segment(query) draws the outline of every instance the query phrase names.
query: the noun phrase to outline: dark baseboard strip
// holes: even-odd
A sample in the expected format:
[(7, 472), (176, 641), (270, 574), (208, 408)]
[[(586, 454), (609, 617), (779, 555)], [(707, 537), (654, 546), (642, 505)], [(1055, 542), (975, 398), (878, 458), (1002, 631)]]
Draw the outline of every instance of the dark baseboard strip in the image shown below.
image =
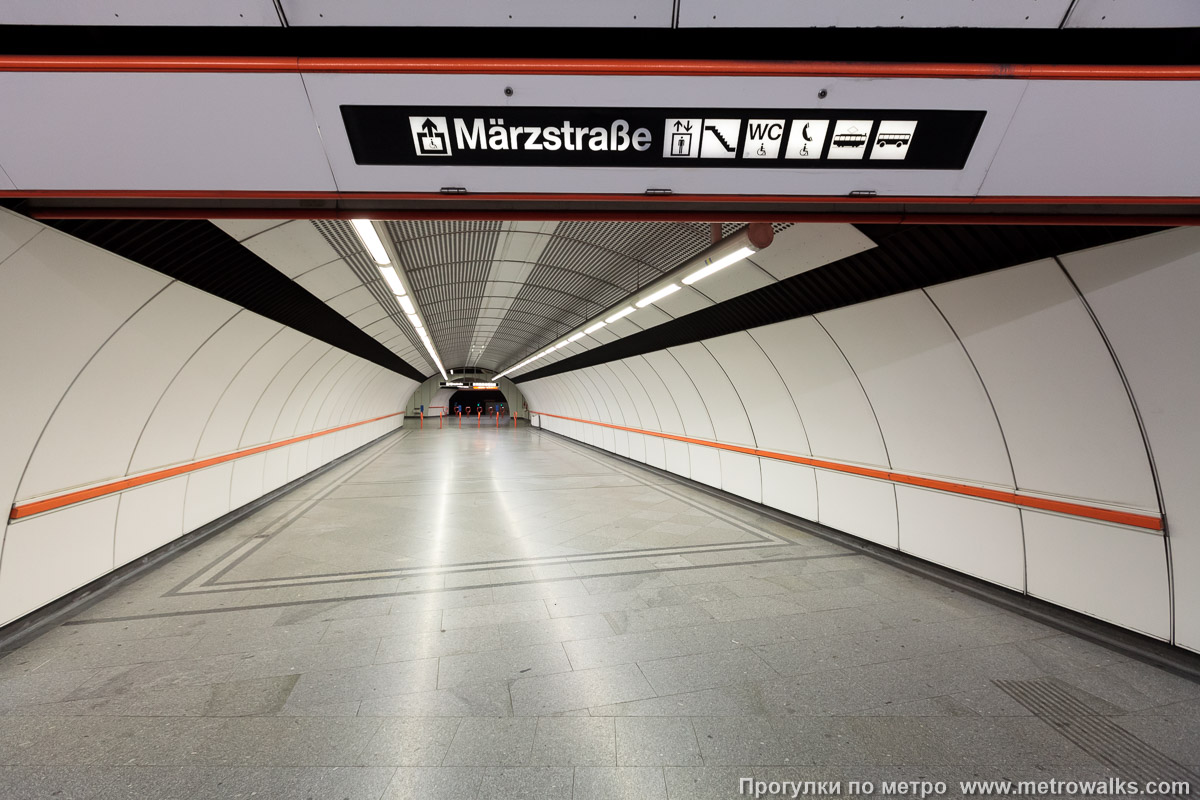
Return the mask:
[(88, 584), (0, 628), (0, 658), (20, 647), (131, 582), (171, 560), (187, 550), (223, 531), (269, 504), (392, 436), (402, 433), (406, 429), (399, 427), (256, 499), (100, 577)]
[(922, 577), (1056, 629), (1104, 646), (1121, 654), (1200, 683), (1200, 655), (1176, 646), (1069, 609), (996, 585), (906, 553), (888, 548), (839, 530), (746, 499), (682, 476), (540, 427), (540, 432), (595, 451), (651, 473), (669, 477), (696, 490), (791, 526), (797, 529)]

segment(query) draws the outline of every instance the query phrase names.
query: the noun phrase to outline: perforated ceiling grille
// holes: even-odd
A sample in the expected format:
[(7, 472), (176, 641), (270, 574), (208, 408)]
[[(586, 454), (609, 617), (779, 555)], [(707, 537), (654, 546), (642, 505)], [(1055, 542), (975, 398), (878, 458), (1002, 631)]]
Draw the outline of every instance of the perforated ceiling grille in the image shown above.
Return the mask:
[(333, 220), (314, 220), (312, 224), (343, 259), (393, 321), (414, 351), (410, 358), (414, 365), (430, 374), (436, 371), (425, 355), (424, 347), (407, 321), (392, 292), (383, 280), (374, 262), (366, 252), (349, 222)]
[[(543, 232), (533, 233), (528, 225), (519, 230), (539, 240), (528, 256), (500, 252), (505, 232), (518, 230), (517, 224), (494, 221), (416, 221), (391, 221), (384, 224), (443, 363), (449, 368), (471, 366), (497, 370), (554, 340), (701, 252), (712, 243), (711, 225), (703, 223), (570, 221), (546, 225)], [(348, 221), (314, 221), (316, 227), (394, 319), (419, 354), (425, 352)], [(722, 225), (722, 235), (728, 236), (746, 226), (735, 223)], [(504, 257), (507, 273), (497, 267)], [(791, 224), (774, 225), (777, 233)]]
[(440, 357), (446, 366), (471, 364), (469, 350), (503, 223), (492, 221), (393, 221), (386, 224)]
[[(712, 229), (705, 223), (571, 221), (560, 223), (501, 322), (496, 335), (478, 362), (499, 369), (549, 343), (710, 246)], [(741, 228), (744, 224), (723, 225), (724, 236)]]

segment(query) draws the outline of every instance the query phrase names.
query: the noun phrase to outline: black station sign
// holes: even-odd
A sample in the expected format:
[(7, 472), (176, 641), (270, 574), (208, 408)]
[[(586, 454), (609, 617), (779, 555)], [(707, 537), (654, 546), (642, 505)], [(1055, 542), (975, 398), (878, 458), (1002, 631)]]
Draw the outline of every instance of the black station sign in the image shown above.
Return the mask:
[(924, 169), (958, 170), (964, 167), (986, 113), (982, 110), (762, 109), (633, 109), (565, 107), (459, 107), (367, 105), (342, 105), (341, 112), (357, 165), (440, 165), (498, 166)]

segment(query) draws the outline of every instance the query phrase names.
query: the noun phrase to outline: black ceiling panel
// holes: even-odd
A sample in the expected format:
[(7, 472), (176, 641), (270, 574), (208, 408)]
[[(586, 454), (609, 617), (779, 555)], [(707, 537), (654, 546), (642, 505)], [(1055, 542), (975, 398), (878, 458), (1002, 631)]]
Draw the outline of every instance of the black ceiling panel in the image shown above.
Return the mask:
[(140, 220), (61, 220), (48, 223), (64, 232), (254, 312), (419, 382), (427, 377), (397, 355), (209, 221), (200, 220), (170, 221)]
[(856, 226), (879, 246), (834, 262), (556, 362), (512, 379), (519, 383), (859, 303), (870, 300), (1151, 233), (1162, 229), (1149, 227), (944, 225), (860, 225)]

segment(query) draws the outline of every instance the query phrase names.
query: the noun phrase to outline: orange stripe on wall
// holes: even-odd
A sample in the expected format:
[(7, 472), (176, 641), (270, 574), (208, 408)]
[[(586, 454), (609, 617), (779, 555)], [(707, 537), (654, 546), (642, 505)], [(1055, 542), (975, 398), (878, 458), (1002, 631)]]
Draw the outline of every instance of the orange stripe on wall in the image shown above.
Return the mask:
[(650, 436), (804, 465), (824, 470), (855, 475), (1018, 506), (1157, 531), (1163, 530), (1163, 521), (1160, 516), (1118, 511), (1090, 505), (1023, 495), (1013, 491), (992, 489), (947, 481), (916, 476), (885, 470), (863, 467), (707, 440), (564, 416), (531, 410), (529, 413)]
[(352, 428), (400, 415), (402, 411), (373, 418), (242, 450), (227, 454), (191, 462), (137, 476), (122, 479), (40, 500), (14, 505), (10, 512), (10, 519), (14, 520), (49, 511), (196, 471), (219, 464)]

